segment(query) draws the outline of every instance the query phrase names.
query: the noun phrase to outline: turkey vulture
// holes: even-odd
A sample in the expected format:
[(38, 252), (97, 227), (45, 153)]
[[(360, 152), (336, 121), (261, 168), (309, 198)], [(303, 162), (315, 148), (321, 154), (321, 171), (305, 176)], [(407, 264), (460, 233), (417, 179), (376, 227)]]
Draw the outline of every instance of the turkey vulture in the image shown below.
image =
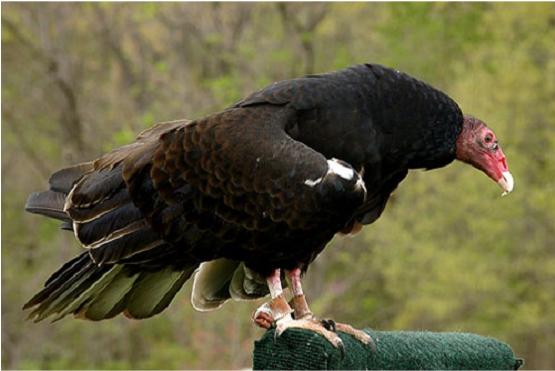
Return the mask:
[[(71, 313), (88, 320), (102, 320), (122, 314), (135, 319), (149, 318), (165, 309), (182, 286), (195, 272), (191, 304), (200, 311), (218, 309), (227, 299), (255, 299), (270, 294), (272, 299), (256, 311), (253, 320), (262, 327), (277, 326), (278, 334), (290, 327), (305, 327), (321, 333), (336, 346), (342, 345), (334, 330), (348, 331), (366, 343), (371, 342), (367, 335), (346, 325), (316, 320), (310, 311), (301, 288), (301, 275), (336, 233), (354, 233), (376, 220), (382, 213), (390, 195), (411, 169), (433, 169), (445, 166), (456, 159), (476, 167), (500, 185), (505, 194), (512, 191), (514, 182), (495, 135), (482, 121), (462, 113), (457, 104), (444, 93), (404, 73), (375, 64), (361, 64), (340, 71), (275, 82), (222, 111), (193, 121), (185, 120), (162, 123), (141, 133), (135, 142), (115, 150), (95, 160), (59, 170), (49, 179), (49, 190), (29, 195), (25, 210), (62, 221), (62, 228), (73, 232), (85, 251), (65, 264), (46, 281), (44, 288), (23, 306), (33, 309), (29, 316), (37, 322), (51, 315), (57, 320)], [(288, 304), (283, 289), (287, 284), (291, 288), (293, 299)]]

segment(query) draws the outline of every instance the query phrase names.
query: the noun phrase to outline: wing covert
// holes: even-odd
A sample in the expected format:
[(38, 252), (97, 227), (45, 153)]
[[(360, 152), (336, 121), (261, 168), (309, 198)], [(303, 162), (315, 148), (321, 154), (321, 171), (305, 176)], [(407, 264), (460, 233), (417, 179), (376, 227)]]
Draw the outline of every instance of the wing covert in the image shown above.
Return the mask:
[(230, 109), (168, 132), (161, 136), (161, 144), (155, 154), (150, 175), (155, 187), (169, 205), (179, 201), (176, 191), (183, 187), (192, 187), (199, 191), (193, 201), (196, 211), (204, 211), (227, 223), (251, 230), (263, 230), (273, 223), (285, 223), (290, 229), (306, 229), (329, 220), (349, 209), (348, 198), (353, 196), (353, 203), (359, 204), (364, 196), (350, 190), (359, 177), (347, 164), (343, 165), (352, 171), (352, 179), (346, 180), (330, 172), (327, 159), (320, 153), (300, 142), (294, 140), (283, 130), (288, 123), (296, 119), (296, 110), (285, 107), (267, 105)]

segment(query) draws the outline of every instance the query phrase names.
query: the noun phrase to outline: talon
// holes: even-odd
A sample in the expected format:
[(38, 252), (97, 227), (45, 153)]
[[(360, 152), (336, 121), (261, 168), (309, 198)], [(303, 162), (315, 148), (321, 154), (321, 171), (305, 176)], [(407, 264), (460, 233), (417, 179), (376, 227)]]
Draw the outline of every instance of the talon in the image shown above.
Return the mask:
[(377, 348), (376, 344), (372, 338), (370, 336), (370, 342), (368, 344), (371, 348), (372, 352), (374, 352), (374, 354), (377, 350)]
[(337, 344), (333, 344), (340, 350), (341, 356), (341, 360), (344, 360), (346, 352), (345, 351), (345, 347), (343, 342), (338, 336), (338, 340)]
[(377, 349), (376, 344), (370, 335), (365, 332), (361, 330), (356, 329), (351, 326), (347, 324), (339, 323), (335, 324), (337, 330), (348, 334), (353, 336), (359, 341), (366, 345), (369, 345), (374, 353)]
[(276, 338), (280, 336), (285, 330), (285, 326), (280, 323), (276, 323), (275, 325), (275, 329), (274, 336)]
[(336, 329), (336, 322), (330, 319), (326, 319), (328, 320), (321, 320), (322, 325), (328, 330), (333, 332), (337, 332)]
[(262, 327), (268, 328), (275, 327), (274, 334), (274, 342), (287, 328), (299, 328), (312, 331), (322, 336), (331, 344), (341, 352), (341, 359), (345, 359), (345, 347), (342, 339), (338, 336), (337, 330), (343, 329), (367, 345), (372, 339), (366, 334), (354, 329), (348, 325), (342, 325), (341, 329), (335, 321), (331, 320), (318, 320), (312, 313), (309, 308), (302, 290), (300, 282), (301, 271), (300, 268), (295, 268), (287, 273), (294, 296), (289, 305), (284, 297), (281, 282), (280, 269), (275, 269), (267, 278), (267, 282), (272, 298), (272, 300), (258, 309), (253, 318), (255, 322)]
[(316, 320), (312, 319), (293, 320), (291, 318), (287, 319), (278, 321), (276, 327), (276, 331), (274, 335), (276, 338), (282, 334), (286, 330), (290, 328), (300, 328), (315, 332), (321, 335), (335, 347), (340, 349), (344, 357), (344, 346), (343, 342), (335, 332), (332, 332), (325, 328), (321, 321)]

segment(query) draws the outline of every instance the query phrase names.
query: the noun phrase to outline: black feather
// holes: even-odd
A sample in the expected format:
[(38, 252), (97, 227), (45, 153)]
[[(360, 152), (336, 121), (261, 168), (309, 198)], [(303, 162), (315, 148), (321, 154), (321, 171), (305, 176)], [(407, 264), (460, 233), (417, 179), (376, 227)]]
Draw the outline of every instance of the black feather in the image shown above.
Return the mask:
[(72, 221), (64, 211), (63, 212), (66, 195), (58, 192), (47, 190), (49, 191), (38, 192), (32, 193), (28, 198), (24, 209), (29, 212), (43, 215), (66, 222)]
[(80, 222), (85, 222), (99, 217), (107, 212), (115, 209), (121, 206), (126, 205), (130, 202), (129, 195), (126, 188), (118, 188), (120, 189), (110, 191), (113, 193), (103, 194), (101, 200), (96, 200), (93, 202), (78, 204), (73, 203), (73, 197), (72, 200), (72, 206), (67, 210), (67, 214), (74, 220)]
[(93, 164), (90, 162), (80, 164), (70, 167), (62, 169), (52, 174), (49, 180), (50, 189), (57, 192), (65, 193), (69, 193), (74, 184), (85, 174), (93, 170)]
[(102, 204), (104, 200), (109, 198), (115, 193), (125, 187), (122, 175), (122, 169), (119, 165), (113, 168), (106, 168), (95, 171), (88, 174), (80, 180), (73, 190), (71, 200), (72, 204), (76, 207), (87, 208), (91, 205)]
[(87, 253), (82, 253), (82, 254), (65, 263), (64, 265), (51, 275), (49, 279), (46, 281), (43, 289), (32, 297), (28, 302), (24, 304), (23, 309), (27, 309), (40, 303), (62, 284), (64, 282), (68, 280), (90, 262), (90, 258)]
[(145, 225), (143, 227), (131, 232), (111, 241), (107, 242), (96, 248), (90, 250), (91, 256), (97, 264), (102, 264), (116, 262), (131, 255), (150, 249), (159, 245), (160, 235)]
[(73, 231), (73, 223), (70, 221), (65, 221), (67, 222), (64, 222), (60, 225), (60, 229), (69, 231)]
[(89, 258), (84, 264), (80, 264), (76, 267), (70, 267), (61, 274), (26, 304), (26, 308), (37, 305), (39, 306), (30, 313), (30, 318), (35, 317), (35, 321), (39, 321), (48, 316), (62, 309), (98, 279), (98, 278), (112, 267), (107, 265), (100, 267), (94, 264)]
[(127, 203), (112, 210), (89, 222), (81, 223), (77, 224), (77, 235), (82, 244), (88, 245), (105, 237), (117, 230), (121, 229), (130, 224), (144, 218), (139, 209), (130, 202)]

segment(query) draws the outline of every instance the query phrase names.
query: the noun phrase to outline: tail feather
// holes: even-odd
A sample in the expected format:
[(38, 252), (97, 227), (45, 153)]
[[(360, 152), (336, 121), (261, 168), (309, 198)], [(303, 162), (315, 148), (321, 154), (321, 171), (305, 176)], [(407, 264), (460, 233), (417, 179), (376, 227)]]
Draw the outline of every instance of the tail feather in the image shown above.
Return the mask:
[(115, 167), (98, 169), (88, 174), (81, 179), (72, 190), (70, 199), (72, 207), (79, 208), (88, 208), (92, 205), (103, 204), (105, 200), (112, 198), (112, 195), (124, 188), (124, 182), (122, 176), (122, 170), (121, 166), (113, 166)]
[[(210, 311), (220, 308), (228, 299), (241, 300), (253, 300), (267, 295), (269, 291), (264, 278), (254, 273), (241, 262), (223, 258), (208, 262), (202, 263), (194, 278), (193, 288), (191, 297), (191, 301), (194, 308), (200, 311)], [(287, 288), (287, 283), (283, 281), (282, 285)]]
[(77, 229), (80, 241), (84, 244), (91, 244), (105, 236), (107, 236), (115, 231), (119, 230), (134, 222), (141, 220), (143, 216), (139, 209), (134, 206), (131, 202), (129, 202), (103, 215), (96, 219), (89, 222), (77, 224)]
[(87, 252), (67, 263), (51, 277), (44, 288), (24, 305), (24, 309), (34, 308), (28, 316), (36, 322), (54, 315), (53, 321), (59, 320), (69, 314), (74, 314), (79, 318), (94, 320), (100, 320), (110, 318), (122, 312), (127, 316), (133, 318), (147, 318), (159, 313), (167, 307), (179, 290), (196, 269), (197, 264), (178, 269), (169, 267), (156, 270), (141, 271), (139, 267), (118, 264), (112, 265), (108, 264), (100, 266), (93, 263)]
[(104, 215), (131, 201), (128, 193), (126, 189), (122, 188), (107, 195), (102, 195), (102, 200), (91, 201), (87, 199), (87, 203), (76, 204), (76, 199), (84, 200), (84, 197), (74, 197), (79, 194), (77, 192), (77, 187), (68, 197), (65, 208), (69, 216), (75, 221), (83, 223), (95, 220)]
[(108, 285), (87, 305), (82, 307), (76, 314), (77, 317), (96, 321), (111, 318), (122, 312), (125, 308), (127, 293), (132, 289), (133, 285), (139, 276), (139, 273), (130, 273), (127, 269), (118, 272), (117, 276), (113, 278), (113, 281)]
[(220, 308), (230, 297), (229, 287), (235, 271), (239, 268), (240, 262), (227, 259), (218, 259), (208, 262), (202, 263), (194, 278), (191, 299), (191, 303), (196, 310), (203, 311), (210, 311)]
[(89, 162), (62, 169), (52, 174), (49, 180), (50, 189), (46, 191), (33, 193), (29, 196), (24, 209), (29, 212), (44, 215), (64, 222), (62, 225), (63, 229), (71, 229), (68, 226), (72, 221), (68, 214), (64, 211), (64, 207), (66, 200), (68, 194), (76, 183), (87, 173), (93, 171), (93, 162)]
[(69, 231), (73, 231), (73, 223), (70, 221), (65, 221), (60, 225), (60, 229)]
[(156, 272), (148, 272), (142, 273), (130, 292), (127, 301), (127, 307), (124, 313), (128, 317), (136, 319), (146, 318), (151, 316), (157, 314), (167, 307), (177, 292), (191, 275), (197, 266), (181, 271), (173, 271), (170, 267)]
[(106, 266), (100, 267), (96, 267), (92, 262), (87, 265), (75, 275), (71, 277), (68, 281), (62, 283), (38, 305), (38, 307), (31, 312), (29, 317), (34, 318), (34, 322), (38, 322), (53, 314), (58, 312), (67, 306), (85, 290), (103, 275), (110, 267)]
[[(250, 300), (266, 296), (269, 292), (267, 284), (264, 278), (257, 274), (256, 274), (242, 263), (235, 272), (229, 288), (229, 292), (231, 297), (236, 300)], [(282, 279), (282, 286), (287, 288), (287, 282)]]
[[(173, 122), (142, 133), (135, 143), (115, 150), (94, 161), (80, 164), (60, 170), (52, 175), (49, 181), (50, 187), (48, 191), (32, 194), (25, 205), (28, 211), (61, 220), (63, 229), (71, 230), (87, 251), (65, 264), (47, 280), (45, 287), (24, 305), (24, 309), (31, 309), (29, 317), (37, 321), (53, 315), (56, 321), (71, 313), (87, 319), (98, 320), (112, 317), (123, 312), (132, 318), (146, 318), (158, 313), (167, 307), (177, 292), (198, 266), (194, 259), (189, 263), (183, 250), (167, 243), (167, 231), (161, 229), (151, 218), (151, 207), (146, 213), (144, 205), (154, 204), (158, 200), (150, 178), (150, 164), (161, 134), (185, 123)], [(178, 219), (182, 211), (172, 209), (158, 217)], [(141, 192), (131, 197), (128, 185), (130, 179)]]
[(77, 274), (90, 260), (87, 254), (84, 253), (67, 262), (53, 274), (50, 277), (46, 282), (43, 289), (33, 296), (23, 307), (24, 310), (34, 306), (44, 301), (49, 296), (64, 282), (68, 281), (73, 276)]
[(90, 253), (95, 262), (99, 264), (113, 263), (118, 262), (123, 259), (159, 246), (163, 243), (158, 234), (148, 227), (142, 227), (144, 228), (139, 228), (130, 233), (125, 234), (107, 242), (91, 250)]
[(93, 162), (87, 162), (85, 163), (77, 164), (77, 165), (62, 169), (52, 174), (49, 180), (50, 189), (53, 191), (68, 194), (76, 182), (80, 180), (85, 173), (91, 172), (94, 168)]
[(101, 276), (101, 277), (93, 282), (88, 288), (81, 292), (72, 301), (68, 301), (62, 310), (59, 311), (57, 316), (51, 321), (54, 322), (63, 318), (68, 314), (76, 312), (81, 308), (92, 301), (107, 287), (112, 284), (113, 280), (120, 272), (124, 267), (120, 265), (115, 265)]
[(66, 222), (72, 221), (64, 210), (64, 206), (66, 195), (55, 191), (48, 190), (48, 191), (32, 193), (28, 198), (25, 206), (25, 210), (32, 213), (44, 215), (56, 219)]

